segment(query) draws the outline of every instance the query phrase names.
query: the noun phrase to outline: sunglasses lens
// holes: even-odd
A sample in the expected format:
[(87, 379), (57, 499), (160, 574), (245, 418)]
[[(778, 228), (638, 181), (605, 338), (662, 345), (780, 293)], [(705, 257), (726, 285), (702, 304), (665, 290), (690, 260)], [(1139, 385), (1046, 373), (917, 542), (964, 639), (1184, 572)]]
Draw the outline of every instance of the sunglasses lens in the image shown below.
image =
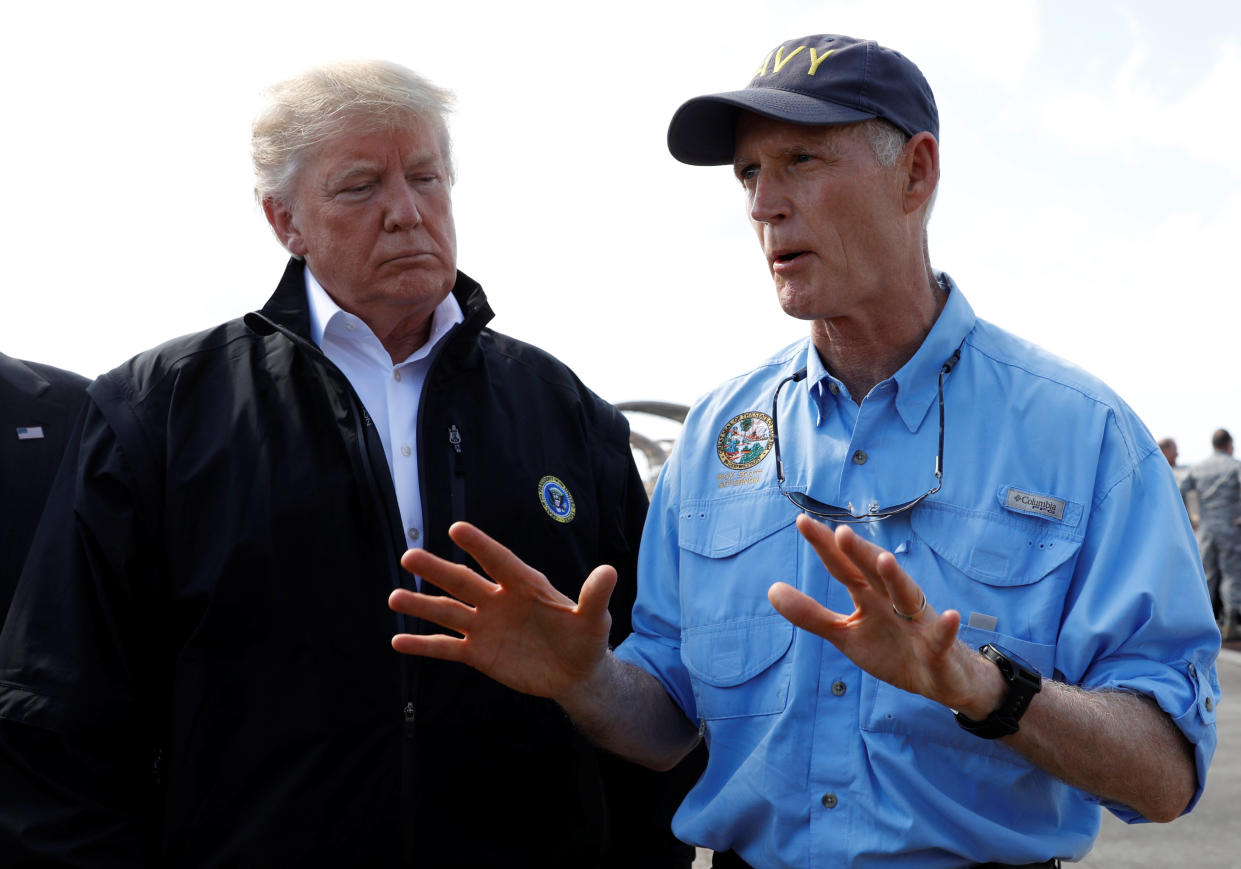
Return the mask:
[(782, 491), (786, 498), (802, 511), (830, 521), (846, 523), (861, 523), (881, 520), (908, 510), (939, 489), (936, 488), (912, 500), (896, 506), (875, 511), (868, 514), (854, 514), (846, 509), (823, 503), (802, 493)]

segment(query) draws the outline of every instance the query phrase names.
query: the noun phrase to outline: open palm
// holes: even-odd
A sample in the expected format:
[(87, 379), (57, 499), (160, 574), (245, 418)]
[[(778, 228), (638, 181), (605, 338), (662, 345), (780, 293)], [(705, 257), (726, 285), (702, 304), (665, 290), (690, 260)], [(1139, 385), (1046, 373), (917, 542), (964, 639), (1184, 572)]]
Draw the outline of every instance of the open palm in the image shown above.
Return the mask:
[(449, 529), (450, 538), (482, 566), (487, 578), (466, 566), (449, 562), (421, 549), (407, 551), (400, 562), (405, 569), (437, 585), (452, 597), (418, 593), (400, 588), (390, 594), (389, 605), (395, 611), (434, 622), (459, 634), (398, 634), (391, 643), (398, 652), (465, 663), (517, 691), (558, 700), (592, 673), (607, 653), (611, 617), (607, 607), (617, 577), (614, 569), (608, 566), (597, 567), (586, 580), (577, 603), (556, 589), (543, 574), (526, 564), (511, 551), (470, 524), (458, 522)]

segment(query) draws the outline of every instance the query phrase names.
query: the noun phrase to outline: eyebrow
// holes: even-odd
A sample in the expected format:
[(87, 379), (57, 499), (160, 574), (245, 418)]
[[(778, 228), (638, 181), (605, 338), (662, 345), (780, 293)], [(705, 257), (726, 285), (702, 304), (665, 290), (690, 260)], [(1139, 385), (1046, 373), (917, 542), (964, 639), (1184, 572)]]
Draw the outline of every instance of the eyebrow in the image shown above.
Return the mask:
[[(382, 174), (383, 168), (382, 163), (364, 158), (359, 158), (353, 162), (347, 163), (338, 170), (328, 175), (327, 180), (330, 185), (337, 185), (358, 177)], [(442, 163), (442, 157), (430, 150), (411, 155), (402, 168), (404, 172)]]
[[(814, 149), (811, 145), (804, 144), (801, 139), (796, 142), (773, 152), (774, 156), (778, 157), (788, 157), (793, 155), (807, 152)], [(740, 153), (733, 161), (734, 170), (740, 169), (744, 166), (754, 162), (754, 158), (745, 153)]]
[(373, 161), (359, 160), (345, 165), (339, 169), (328, 174), (325, 179), (328, 186), (336, 186), (361, 176), (377, 175), (381, 170), (379, 164)]
[[(844, 155), (844, 150), (838, 145), (839, 137), (835, 135), (827, 135), (822, 137), (808, 138), (799, 138), (773, 152), (776, 157), (789, 157), (797, 154), (808, 153), (819, 153), (832, 157), (839, 157)], [(734, 174), (744, 166), (754, 162), (753, 157), (741, 152), (733, 161)]]

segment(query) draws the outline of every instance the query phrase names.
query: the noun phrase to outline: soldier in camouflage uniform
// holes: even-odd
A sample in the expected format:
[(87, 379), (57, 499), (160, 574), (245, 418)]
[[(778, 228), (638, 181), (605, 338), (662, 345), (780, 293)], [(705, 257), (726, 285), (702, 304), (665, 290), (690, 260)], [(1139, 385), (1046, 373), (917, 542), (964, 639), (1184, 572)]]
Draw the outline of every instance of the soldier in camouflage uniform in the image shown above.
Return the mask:
[(1199, 501), (1198, 545), (1224, 639), (1241, 639), (1241, 494), (1241, 462), (1233, 457), (1233, 439), (1227, 430), (1219, 429), (1212, 437), (1213, 455), (1192, 467), (1179, 484), (1183, 497), (1196, 491)]

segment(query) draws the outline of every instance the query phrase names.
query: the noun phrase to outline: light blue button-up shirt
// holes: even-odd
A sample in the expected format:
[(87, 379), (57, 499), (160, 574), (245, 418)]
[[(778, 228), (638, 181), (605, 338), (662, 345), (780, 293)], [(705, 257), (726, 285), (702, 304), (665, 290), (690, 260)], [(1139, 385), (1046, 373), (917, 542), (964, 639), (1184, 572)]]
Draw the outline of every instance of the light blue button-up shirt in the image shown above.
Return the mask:
[[(1135, 414), (1104, 383), (977, 317), (947, 276), (950, 298), (916, 356), (856, 405), (805, 340), (717, 389), (694, 406), (656, 489), (642, 544), (633, 633), (616, 655), (654, 674), (709, 742), (710, 764), (675, 816), (674, 831), (685, 841), (718, 850), (732, 848), (760, 867), (956, 866), (991, 860), (1014, 863), (1084, 856), (1099, 830), (1099, 800), (1040, 771), (1002, 742), (979, 739), (960, 728), (947, 708), (868, 677), (823, 639), (792, 627), (767, 602), (770, 584), (786, 580), (836, 611), (852, 612), (852, 601), (793, 527), (798, 510), (779, 492), (770, 440), (772, 397), (778, 382), (804, 366), (809, 374), (781, 390), (777, 420), (787, 488), (859, 512), (907, 502), (932, 488), (939, 433), (937, 378), (942, 364), (960, 347), (961, 358), (944, 381), (945, 433), (942, 489), (906, 513), (854, 528), (894, 553), (936, 609), (962, 612), (961, 639), (973, 648), (993, 640), (1034, 664), (1045, 677), (1090, 689), (1119, 688), (1152, 696), (1194, 745), (1200, 792), (1217, 740), (1214, 717), (1220, 691), (1214, 663), (1220, 644), (1195, 542), (1168, 464)], [(1139, 820), (1129, 808), (1108, 804), (1122, 819)]]

